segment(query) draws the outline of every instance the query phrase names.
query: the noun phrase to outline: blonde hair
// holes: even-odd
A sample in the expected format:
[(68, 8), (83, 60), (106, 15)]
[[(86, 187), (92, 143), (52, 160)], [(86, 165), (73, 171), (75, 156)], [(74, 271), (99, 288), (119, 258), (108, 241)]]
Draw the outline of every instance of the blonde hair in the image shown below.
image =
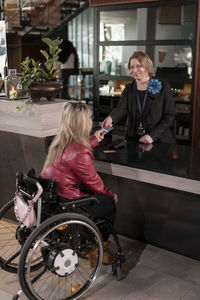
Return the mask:
[(80, 144), (84, 145), (91, 150), (90, 141), (89, 142), (90, 134), (90, 124), (91, 112), (88, 106), (85, 104), (74, 102), (68, 102), (64, 105), (63, 109), (59, 124), (59, 127), (57, 135), (54, 138), (49, 148), (48, 154), (43, 167), (45, 169), (61, 157), (63, 152), (65, 148), (70, 142), (74, 141)]
[(137, 59), (146, 70), (147, 70), (149, 77), (152, 77), (154, 74), (154, 68), (153, 63), (150, 57), (145, 53), (141, 51), (135, 51), (130, 58), (128, 63), (128, 67), (130, 70), (130, 64), (132, 59)]

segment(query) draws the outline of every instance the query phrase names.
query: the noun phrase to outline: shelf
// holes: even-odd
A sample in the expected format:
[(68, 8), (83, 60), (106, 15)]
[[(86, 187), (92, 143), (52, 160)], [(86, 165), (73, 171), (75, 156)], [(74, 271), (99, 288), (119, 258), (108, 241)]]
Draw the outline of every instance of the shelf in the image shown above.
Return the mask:
[(180, 135), (182, 136), (176, 135), (176, 139), (179, 140), (189, 141), (189, 136)]
[(186, 114), (178, 113), (177, 115), (176, 113), (175, 119), (176, 121), (189, 122), (191, 121), (191, 115), (190, 114)]
[(120, 97), (115, 95), (111, 96), (105, 95), (106, 94), (102, 95), (99, 95), (100, 99), (100, 102), (102, 100), (106, 100), (107, 102), (115, 100), (114, 101), (116, 100), (117, 101), (119, 101)]
[(112, 80), (120, 80), (129, 81), (133, 81), (133, 78), (129, 76), (112, 75), (106, 75), (100, 74), (99, 76), (99, 80), (109, 80), (107, 81)]

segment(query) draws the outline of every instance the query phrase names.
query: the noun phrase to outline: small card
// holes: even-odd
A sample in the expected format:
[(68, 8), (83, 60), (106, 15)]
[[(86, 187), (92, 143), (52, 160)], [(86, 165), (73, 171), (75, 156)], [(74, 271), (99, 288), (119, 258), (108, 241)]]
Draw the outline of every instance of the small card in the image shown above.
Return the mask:
[(109, 126), (104, 127), (102, 128), (103, 130), (103, 135), (104, 135), (111, 131), (112, 129), (113, 131), (113, 127)]

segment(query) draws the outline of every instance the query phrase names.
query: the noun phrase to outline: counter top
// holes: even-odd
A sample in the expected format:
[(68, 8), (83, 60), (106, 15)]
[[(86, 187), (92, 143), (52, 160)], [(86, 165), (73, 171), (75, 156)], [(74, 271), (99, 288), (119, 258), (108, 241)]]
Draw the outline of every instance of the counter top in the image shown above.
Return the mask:
[(43, 137), (55, 135), (57, 133), (58, 125), (61, 114), (62, 109), (64, 104), (67, 100), (57, 99), (54, 101), (41, 101), (37, 103), (32, 102), (20, 111), (16, 110), (16, 107), (24, 103), (23, 99), (14, 101), (10, 100), (0, 100), (0, 130), (8, 132), (21, 134), (38, 137)]
[(186, 146), (174, 144), (154, 143), (152, 149), (143, 150), (144, 145), (130, 141), (128, 141), (127, 146), (117, 150), (113, 153), (104, 153), (103, 150), (108, 149), (108, 146), (101, 147), (97, 147), (94, 151), (95, 166), (98, 171), (104, 173), (136, 180), (165, 187), (171, 188), (197, 194), (200, 194), (200, 159), (199, 150)]

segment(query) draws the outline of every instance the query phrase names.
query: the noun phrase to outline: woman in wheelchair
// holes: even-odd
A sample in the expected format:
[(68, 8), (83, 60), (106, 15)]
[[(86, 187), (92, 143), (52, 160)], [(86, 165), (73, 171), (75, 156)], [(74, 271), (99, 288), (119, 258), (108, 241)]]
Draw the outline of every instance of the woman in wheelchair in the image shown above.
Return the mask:
[[(60, 121), (58, 132), (49, 148), (48, 154), (42, 171), (39, 177), (51, 179), (56, 179), (58, 186), (58, 194), (62, 202), (88, 197), (89, 193), (84, 193), (79, 187), (80, 183), (84, 185), (98, 201), (98, 203), (94, 203), (83, 207), (94, 221), (100, 219), (104, 219), (105, 221), (102, 226), (99, 227), (105, 245), (106, 245), (114, 224), (116, 208), (115, 205), (118, 200), (117, 195), (105, 186), (102, 180), (96, 171), (93, 162), (92, 148), (98, 145), (103, 138), (102, 129), (95, 132), (93, 136), (90, 137), (90, 133), (92, 128), (92, 123), (91, 112), (89, 108), (86, 104), (71, 102), (67, 102), (64, 107)], [(113, 262), (114, 259), (106, 252), (104, 252), (103, 262), (108, 264)], [(95, 259), (95, 250), (90, 254), (91, 264), (93, 264), (92, 260)]]
[[(68, 102), (64, 107), (60, 122), (58, 133), (51, 144), (44, 166), (39, 178), (36, 177), (32, 169), (26, 174), (20, 171), (16, 176), (16, 190), (15, 197), (7, 203), (0, 210), (0, 267), (9, 272), (18, 273), (19, 282), (22, 289), (12, 299), (17, 300), (23, 291), (29, 300), (75, 300), (81, 297), (92, 285), (100, 272), (102, 261), (107, 264), (112, 264), (112, 270), (114, 279), (118, 280), (122, 279), (121, 266), (125, 261), (125, 257), (119, 243), (118, 237), (113, 227), (115, 219), (117, 195), (107, 188), (95, 170), (93, 163), (92, 147), (96, 146), (103, 139), (102, 130), (97, 130), (91, 138), (90, 133), (92, 127), (91, 112), (87, 105), (78, 103)], [(117, 247), (117, 251), (108, 248), (108, 237), (112, 234)], [(29, 223), (31, 215), (36, 210), (36, 222)], [(81, 183), (92, 193), (83, 192), (79, 187)], [(21, 203), (21, 208), (16, 202)], [(24, 205), (29, 208), (25, 210)]]

